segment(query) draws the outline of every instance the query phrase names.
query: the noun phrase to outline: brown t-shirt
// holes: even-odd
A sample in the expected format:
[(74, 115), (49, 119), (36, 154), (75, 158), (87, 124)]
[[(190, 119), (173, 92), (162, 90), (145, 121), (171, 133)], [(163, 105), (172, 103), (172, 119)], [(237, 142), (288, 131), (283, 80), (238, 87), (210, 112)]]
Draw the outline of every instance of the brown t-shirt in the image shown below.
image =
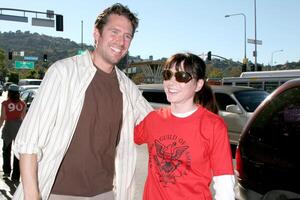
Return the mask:
[(115, 170), (114, 162), (115, 160), (116, 147), (118, 143), (122, 120), (122, 94), (119, 88), (117, 76), (115, 70), (109, 74), (98, 69), (85, 94), (84, 105), (72, 140), (58, 173), (51, 193), (63, 195), (84, 196), (88, 197), (97, 195), (109, 191), (113, 190), (113, 181)]

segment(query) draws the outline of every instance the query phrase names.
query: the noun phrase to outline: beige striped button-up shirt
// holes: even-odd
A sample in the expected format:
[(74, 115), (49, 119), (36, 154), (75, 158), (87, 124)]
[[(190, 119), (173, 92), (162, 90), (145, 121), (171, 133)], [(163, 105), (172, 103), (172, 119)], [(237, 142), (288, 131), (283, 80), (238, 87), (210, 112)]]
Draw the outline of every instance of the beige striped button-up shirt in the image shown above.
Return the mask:
[[(38, 155), (38, 182), (41, 195), (43, 200), (48, 199), (53, 184), (59, 167), (72, 139), (80, 114), (82, 108), (86, 90), (96, 72), (91, 59), (90, 52), (84, 54), (68, 58), (55, 62), (48, 70), (44, 78), (37, 95), (35, 97), (17, 135), (14, 146), (14, 151), (17, 156), (22, 153)], [(134, 126), (142, 120), (152, 108), (148, 102), (142, 97), (141, 93), (135, 85), (125, 74), (115, 67), (117, 74), (121, 91), (123, 96), (123, 122), (115, 162), (115, 166), (116, 173), (114, 183), (115, 200), (133, 200), (133, 177), (135, 168), (137, 151), (134, 144), (133, 135)], [(15, 192), (13, 200), (23, 199), (22, 182)]]

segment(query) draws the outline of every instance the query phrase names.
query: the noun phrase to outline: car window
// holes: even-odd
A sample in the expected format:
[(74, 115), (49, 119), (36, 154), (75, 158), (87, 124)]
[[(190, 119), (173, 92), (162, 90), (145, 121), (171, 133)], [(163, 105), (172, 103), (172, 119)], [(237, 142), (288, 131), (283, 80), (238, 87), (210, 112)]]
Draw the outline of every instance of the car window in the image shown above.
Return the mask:
[(147, 101), (149, 102), (165, 104), (169, 104), (169, 102), (167, 100), (166, 93), (165, 95), (164, 91), (150, 91), (144, 90), (142, 93), (142, 94)]
[(26, 91), (22, 93), (21, 94), (20, 98), (23, 100), (26, 100), (29, 94), (29, 93), (30, 92)]
[(273, 99), (257, 116), (253, 122), (250, 131), (251, 134), (259, 138), (263, 142), (273, 147), (277, 147), (280, 149), (287, 145), (293, 145), (299, 146), (298, 142), (300, 141), (300, 88), (292, 88), (282, 93)]
[(30, 81), (29, 80), (28, 85), (40, 85), (41, 84), (41, 80), (36, 80), (38, 81)]
[(265, 98), (270, 94), (265, 91), (259, 90), (248, 90), (246, 91), (240, 91), (234, 92), (234, 94), (236, 98), (242, 106), (247, 112), (254, 112), (254, 111)]
[(30, 103), (32, 102), (35, 96), (35, 92), (31, 91), (29, 96), (28, 97), (27, 102)]
[(231, 97), (227, 94), (223, 93), (215, 92), (215, 96), (218, 107), (221, 111), (226, 111), (226, 106), (231, 105), (235, 105), (237, 104), (232, 97)]
[(42, 81), (43, 80), (36, 80), (32, 79), (34, 80), (28, 79), (23, 79), (19, 80), (18, 84), (19, 86), (26, 85), (40, 85)]

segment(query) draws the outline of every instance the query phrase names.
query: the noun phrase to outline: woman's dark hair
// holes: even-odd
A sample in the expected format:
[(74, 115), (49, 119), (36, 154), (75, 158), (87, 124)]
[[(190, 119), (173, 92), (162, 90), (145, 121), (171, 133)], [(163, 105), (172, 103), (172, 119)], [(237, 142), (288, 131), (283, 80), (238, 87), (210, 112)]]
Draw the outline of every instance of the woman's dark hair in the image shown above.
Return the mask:
[(123, 6), (123, 5), (119, 3), (115, 3), (117, 4), (114, 4), (110, 7), (106, 8), (103, 12), (99, 14), (95, 22), (95, 27), (100, 31), (98, 32), (102, 33), (104, 27), (108, 20), (108, 17), (113, 14), (126, 17), (131, 23), (133, 30), (132, 36), (134, 36), (135, 31), (138, 26), (139, 21), (135, 14), (131, 12), (127, 6)]
[(12, 100), (12, 102), (16, 103), (20, 101), (20, 95), (19, 91), (14, 91), (8, 90), (8, 98)]
[(194, 54), (190, 53), (177, 53), (169, 58), (166, 62), (164, 67), (165, 69), (169, 69), (175, 66), (176, 71), (179, 71), (182, 63), (183, 63), (183, 70), (186, 72), (190, 73), (195, 80), (198, 81), (199, 79), (203, 79), (204, 83), (204, 84), (200, 91), (196, 92), (195, 96), (194, 97), (194, 103), (200, 104), (201, 105), (206, 108), (212, 112), (217, 114), (218, 113), (218, 109), (214, 95), (211, 88), (210, 87), (207, 83), (206, 80), (206, 66), (204, 61), (198, 56)]
[(218, 114), (218, 109), (219, 111), (216, 101), (215, 96), (211, 88), (207, 83), (206, 81), (205, 81), (203, 86), (201, 90), (197, 92), (194, 98), (194, 102), (197, 96), (198, 102), (196, 102), (206, 108), (212, 112), (216, 114)]

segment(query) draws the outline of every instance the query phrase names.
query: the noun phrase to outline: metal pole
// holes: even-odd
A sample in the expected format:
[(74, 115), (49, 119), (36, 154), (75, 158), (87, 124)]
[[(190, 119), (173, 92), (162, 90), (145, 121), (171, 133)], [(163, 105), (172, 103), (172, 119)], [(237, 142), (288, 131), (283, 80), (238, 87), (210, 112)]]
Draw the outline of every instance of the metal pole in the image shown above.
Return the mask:
[(255, 28), (254, 26), (255, 32), (255, 50), (254, 54), (255, 60), (255, 70), (257, 70), (257, 54), (258, 56), (257, 49), (257, 36), (256, 21), (256, 0), (254, 0), (254, 22)]
[(244, 59), (246, 60), (247, 59), (246, 50), (246, 16), (247, 15), (243, 14), (244, 20)]
[(271, 57), (271, 64), (270, 62), (271, 66), (272, 68), (273, 66), (273, 58), (274, 54), (278, 52), (282, 52), (283, 50), (282, 48), (281, 50), (277, 50), (272, 52)]
[(81, 22), (81, 50), (83, 50), (83, 19)]
[[(32, 13), (36, 13), (36, 15), (39, 14), (47, 14), (47, 12), (34, 11), (30, 10), (17, 9), (7, 8), (0, 8), (0, 13), (1, 15), (3, 10), (13, 11), (24, 12), (24, 17), (26, 12)], [(58, 15), (60, 14), (53, 13), (53, 15)]]

